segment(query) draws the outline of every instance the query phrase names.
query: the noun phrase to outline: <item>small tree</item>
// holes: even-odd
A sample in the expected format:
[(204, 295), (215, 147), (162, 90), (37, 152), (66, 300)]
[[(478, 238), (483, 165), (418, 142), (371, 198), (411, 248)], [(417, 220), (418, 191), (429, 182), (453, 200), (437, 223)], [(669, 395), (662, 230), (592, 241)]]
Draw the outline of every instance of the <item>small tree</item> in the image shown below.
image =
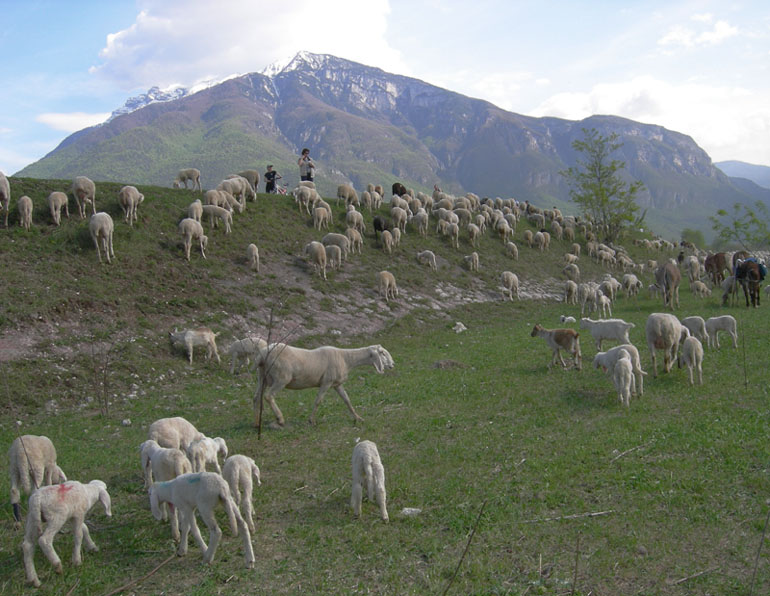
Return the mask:
[(717, 210), (717, 215), (709, 218), (712, 224), (712, 228), (717, 234), (717, 239), (728, 245), (737, 245), (746, 250), (766, 248), (770, 243), (770, 229), (768, 229), (768, 208), (758, 200), (753, 207), (740, 203), (735, 203), (731, 213), (724, 209)]
[(639, 207), (636, 202), (636, 196), (644, 187), (641, 181), (627, 183), (620, 177), (620, 173), (625, 167), (625, 162), (609, 158), (611, 154), (622, 146), (615, 132), (606, 137), (596, 130), (583, 128), (584, 140), (576, 140), (571, 144), (574, 149), (585, 156), (584, 160), (578, 159), (577, 165), (559, 173), (567, 179), (570, 186), (570, 197), (581, 209), (584, 215), (593, 221), (599, 232), (609, 242), (615, 241), (626, 228), (637, 227), (644, 218), (644, 214), (640, 217), (636, 217)]
[(681, 233), (681, 240), (692, 243), (694, 245), (699, 248), (705, 248), (705, 239), (702, 231), (689, 228), (684, 228)]

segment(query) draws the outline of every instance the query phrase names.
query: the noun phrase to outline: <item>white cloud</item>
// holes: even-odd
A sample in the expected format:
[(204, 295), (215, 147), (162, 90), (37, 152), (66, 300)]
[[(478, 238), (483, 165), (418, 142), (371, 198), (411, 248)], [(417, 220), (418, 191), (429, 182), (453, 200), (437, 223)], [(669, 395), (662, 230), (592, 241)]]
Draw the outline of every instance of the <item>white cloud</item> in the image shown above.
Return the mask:
[(715, 45), (738, 34), (738, 28), (730, 25), (725, 21), (719, 21), (715, 23), (713, 30), (701, 33), (696, 40), (696, 43), (707, 45)]
[[(717, 45), (730, 38), (739, 34), (739, 28), (731, 25), (727, 21), (719, 20), (713, 26), (710, 30), (696, 31), (690, 28), (679, 25), (673, 26), (663, 37), (658, 40), (658, 45), (663, 46), (679, 46), (687, 48), (691, 48), (697, 46)], [(707, 23), (711, 22), (711, 15), (702, 15), (709, 18), (698, 18), (694, 17), (692, 19)]]
[(713, 20), (713, 13), (701, 13), (699, 14), (694, 14), (691, 18), (691, 20), (701, 22), (708, 23)]
[(69, 113), (42, 113), (35, 117), (36, 121), (46, 125), (55, 130), (71, 133), (103, 122), (110, 116), (110, 113), (95, 113), (71, 112)]
[(248, 0), (221, 0), (214, 5), (208, 0), (140, 0), (140, 12), (131, 27), (109, 35), (100, 55), (101, 63), (91, 68), (92, 73), (117, 82), (126, 89), (156, 85), (164, 87), (177, 82), (189, 86), (206, 79), (215, 79), (226, 75), (258, 71), (272, 62), (292, 56), (301, 50), (331, 54), (401, 73), (407, 70), (399, 51), (391, 46), (388, 39), (387, 20), (390, 9), (388, 0), (372, 0), (366, 3), (355, 0), (329, 0), (320, 4), (311, 0), (297, 0), (290, 3), (274, 3), (268, 6)]

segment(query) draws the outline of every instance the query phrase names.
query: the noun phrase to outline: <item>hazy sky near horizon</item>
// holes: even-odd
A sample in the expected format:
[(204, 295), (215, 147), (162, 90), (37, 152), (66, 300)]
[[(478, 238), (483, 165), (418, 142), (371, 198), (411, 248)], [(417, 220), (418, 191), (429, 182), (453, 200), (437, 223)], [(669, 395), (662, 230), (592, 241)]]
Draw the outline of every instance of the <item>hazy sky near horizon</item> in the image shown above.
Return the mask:
[(128, 98), (155, 86), (192, 85), (202, 81), (262, 70), (303, 50), (334, 55), (431, 83), (473, 97), (485, 99), (509, 111), (534, 116), (552, 116), (578, 120), (593, 114), (611, 114), (655, 124), (689, 135), (716, 161), (733, 159), (770, 166), (770, 4), (765, 0), (726, 3), (707, 0), (551, 1), (481, 0), (471, 3), (454, 0), (345, 0), (274, 2), (247, 0), (163, 0), (111, 1), (0, 0), (4, 23), (0, 31), (0, 89), (0, 170), (10, 174), (43, 157), (71, 133), (104, 120)]

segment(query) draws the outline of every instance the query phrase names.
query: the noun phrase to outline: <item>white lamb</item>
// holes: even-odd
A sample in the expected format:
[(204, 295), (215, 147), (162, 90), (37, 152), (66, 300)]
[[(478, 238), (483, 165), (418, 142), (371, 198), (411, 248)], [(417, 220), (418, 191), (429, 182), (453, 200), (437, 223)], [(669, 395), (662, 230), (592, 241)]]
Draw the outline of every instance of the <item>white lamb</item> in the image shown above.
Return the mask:
[(505, 246), (506, 246), (506, 254), (513, 259), (518, 261), (519, 257), (518, 247), (515, 243), (508, 241)]
[(691, 283), (691, 290), (695, 296), (701, 298), (705, 298), (711, 296), (711, 291), (706, 284), (698, 280), (696, 280)]
[(479, 257), (478, 253), (474, 251), (474, 252), (469, 255), (464, 256), (463, 258), (470, 271), (474, 271), (479, 272)]
[(708, 342), (708, 335), (706, 330), (705, 321), (701, 316), (691, 316), (681, 319), (681, 323), (688, 329), (691, 335), (697, 338), (702, 342)]
[(18, 199), (19, 225), (27, 231), (29, 231), (32, 225), (32, 218), (34, 206), (31, 197), (24, 195)]
[(252, 269), (258, 272), (260, 268), (259, 253), (258, 247), (254, 243), (250, 243), (247, 247), (247, 259)]
[(506, 294), (511, 302), (514, 295), (519, 299), (519, 280), (516, 274), (509, 271), (504, 271), (501, 275), (502, 299), (505, 300)]
[[(147, 440), (140, 447), (145, 478), (145, 488), (149, 489), (154, 481), (169, 481), (176, 477), (193, 471), (189, 460), (182, 450), (174, 448), (162, 448), (154, 440)], [(169, 517), (168, 509), (164, 503), (162, 517), (164, 521), (170, 518), (170, 522), (173, 539), (178, 542), (180, 537), (177, 512), (173, 508)]]
[(603, 317), (612, 316), (611, 302), (611, 298), (600, 292), (598, 292), (596, 296), (596, 300), (597, 308), (600, 312), (600, 316)]
[(361, 254), (363, 245), (363, 238), (361, 234), (358, 230), (351, 228), (347, 228), (344, 235), (348, 238), (351, 248), (351, 252)]
[(630, 406), (630, 398), (632, 394), (636, 392), (635, 385), (635, 380), (633, 372), (633, 366), (630, 355), (626, 350), (621, 348), (613, 370), (613, 381), (619, 396), (620, 402), (628, 407)]
[(192, 466), (192, 471), (197, 472), (204, 472), (208, 464), (213, 465), (217, 472), (221, 475), (221, 468), (217, 457), (222, 454), (223, 460), (227, 458), (228, 450), (225, 440), (220, 437), (213, 438), (206, 437), (202, 437), (190, 443), (187, 448), (186, 452)]
[(693, 373), (693, 369), (696, 369), (698, 378), (698, 384), (702, 384), (702, 364), (704, 352), (702, 344), (696, 337), (688, 336), (682, 344), (682, 348), (679, 363), (680, 368), (682, 364), (688, 368), (690, 384), (694, 386)]
[(50, 213), (55, 225), (59, 226), (61, 221), (61, 209), (64, 208), (66, 217), (69, 218), (68, 201), (68, 197), (64, 192), (54, 191), (49, 194), (47, 201)]
[(260, 471), (253, 459), (244, 455), (237, 454), (228, 457), (224, 463), (222, 475), (229, 485), (231, 495), (236, 504), (240, 507), (242, 515), (251, 532), (255, 532), (255, 526), (253, 518), (253, 479), (256, 480), (257, 485), (261, 487)]
[(200, 200), (201, 199), (197, 199), (188, 206), (187, 213), (187, 217), (196, 221), (200, 222), (202, 218), (202, 204)]
[(364, 482), (366, 483), (368, 500), (376, 503), (379, 507), (382, 520), (388, 523), (389, 519), (387, 508), (387, 500), (384, 469), (375, 442), (366, 440), (358, 443), (353, 450), (352, 461), (352, 488), (351, 505), (355, 518), (360, 516), (362, 503)]
[(87, 550), (98, 551), (98, 548), (91, 538), (88, 528), (84, 522), (86, 515), (96, 502), (100, 501), (104, 507), (107, 517), (111, 516), (111, 500), (106, 488), (106, 484), (100, 480), (93, 480), (86, 485), (72, 480), (56, 486), (45, 486), (32, 493), (29, 500), (29, 508), (24, 539), (22, 545), (24, 564), (27, 581), (36, 587), (41, 585), (34, 564), (35, 545), (38, 544), (59, 575), (63, 572), (61, 561), (53, 546), (53, 540), (65, 523), (72, 521), (73, 546), (72, 565), (80, 566), (82, 561), (81, 547), (84, 540)]
[(81, 219), (85, 219), (86, 206), (90, 204), (92, 208), (92, 214), (96, 214), (95, 205), (95, 183), (85, 176), (78, 176), (73, 181), (71, 191), (75, 199)]
[(57, 457), (55, 448), (51, 440), (47, 436), (23, 435), (13, 441), (9, 450), (10, 500), (16, 522), (21, 522), (20, 505), (20, 490), (27, 494), (40, 487), (59, 483), (67, 480), (66, 476), (56, 462)]
[(563, 315), (560, 315), (560, 322), (563, 323), (575, 323), (576, 321), (575, 317)]
[(599, 352), (602, 348), (602, 341), (607, 340), (614, 340), (624, 344), (630, 343), (628, 332), (636, 326), (632, 323), (628, 323), (620, 319), (593, 320), (589, 318), (581, 318), (580, 324), (580, 328), (589, 330), (596, 343), (596, 347)]
[(102, 260), (100, 247), (104, 251), (108, 264), (111, 263), (111, 257), (114, 258), (113, 242), (114, 224), (110, 215), (105, 212), (100, 212), (92, 215), (89, 222), (89, 229), (91, 237), (96, 247), (100, 264)]
[(326, 272), (327, 261), (325, 248), (324, 245), (316, 241), (312, 241), (304, 246), (304, 254), (308, 255), (309, 259), (313, 266), (315, 271), (325, 280), (327, 279)]
[[(249, 530), (231, 496), (227, 482), (219, 474), (206, 472), (181, 475), (170, 481), (154, 483), (149, 490), (151, 509), (154, 517), (160, 521), (162, 517), (161, 503), (172, 503), (181, 517), (181, 538), (176, 554), (183, 557), (187, 552), (188, 534), (191, 532), (195, 541), (203, 552), (204, 563), (212, 564), (222, 533), (216, 521), (213, 509), (222, 502), (228, 516), (231, 530), (236, 537), (241, 532), (243, 540), (243, 547), (247, 569), (253, 567), (255, 559)], [(210, 531), (210, 543), (208, 547), (202, 538), (195, 517), (196, 508)]]
[(664, 369), (666, 373), (670, 372), (672, 365), (676, 361), (680, 342), (689, 335), (689, 331), (674, 315), (667, 313), (653, 313), (648, 316), (645, 327), (645, 335), (651, 355), (654, 376), (657, 377), (656, 350), (664, 350)]
[(118, 201), (120, 206), (124, 213), (125, 221), (132, 227), (134, 222), (138, 220), (138, 206), (144, 201), (144, 195), (140, 193), (136, 187), (132, 186), (123, 186), (118, 193)]
[(599, 352), (594, 356), (593, 363), (594, 368), (598, 369), (600, 368), (609, 374), (613, 373), (616, 362), (622, 356), (621, 351), (628, 353), (631, 359), (633, 371), (636, 378), (636, 386), (638, 389), (639, 395), (643, 395), (643, 378), (647, 373), (641, 369), (639, 353), (636, 347), (629, 343), (614, 347), (604, 352)]
[(180, 169), (173, 183), (173, 188), (181, 188), (183, 184), (185, 189), (187, 189), (187, 184), (188, 180), (192, 182), (192, 189), (193, 191), (197, 189), (202, 192), (200, 177), (200, 171), (194, 168)]
[(342, 256), (342, 252), (339, 246), (335, 245), (327, 245), (323, 248), (325, 248), (327, 262), (330, 268), (334, 270), (340, 270), (343, 261)]
[(393, 274), (387, 271), (380, 271), (377, 276), (379, 292), (382, 297), (383, 295), (388, 303), (391, 297), (395, 300), (399, 293), (395, 278)]
[[(247, 337), (240, 340), (235, 340), (227, 349), (226, 354), (231, 355), (231, 365), (230, 374), (235, 374), (235, 369), (237, 363), (239, 372), (243, 364), (248, 365), (251, 358), (258, 359), (260, 351), (267, 348), (267, 343), (261, 337)], [(241, 358), (244, 362), (240, 362)]]
[(350, 249), (350, 242), (345, 235), (337, 233), (328, 233), (323, 237), (321, 241), (323, 245), (335, 245), (341, 248), (343, 260), (347, 260)]
[(216, 339), (217, 335), (210, 329), (206, 327), (199, 327), (199, 328), (180, 331), (176, 330), (169, 332), (169, 337), (172, 347), (186, 350), (191, 365), (193, 361), (193, 351), (195, 347), (206, 347), (207, 351), (206, 359), (210, 361), (212, 354), (217, 358), (217, 363), (221, 363), (216, 344)]
[(437, 270), (436, 259), (435, 254), (429, 250), (425, 250), (417, 253), (417, 261), (424, 265), (428, 265), (431, 269), (435, 271)]
[(155, 421), (150, 425), (148, 433), (148, 438), (156, 442), (162, 447), (179, 449), (185, 452), (190, 443), (205, 436), (197, 430), (193, 424), (181, 417), (173, 417), (159, 419)]
[(193, 241), (198, 241), (202, 257), (206, 259), (205, 248), (207, 247), (208, 239), (203, 230), (201, 223), (191, 218), (184, 218), (179, 224), (178, 229), (183, 238), (183, 242), (186, 258), (189, 262), (191, 248)]
[(202, 208), (203, 215), (209, 215), (209, 223), (210, 227), (215, 227), (217, 224), (217, 219), (223, 223), (225, 230), (225, 234), (229, 234), (231, 232), (232, 218), (232, 212), (225, 208), (214, 205), (203, 205)]
[(737, 350), (737, 323), (734, 317), (730, 315), (722, 315), (724, 316), (712, 317), (706, 321), (705, 325), (708, 337), (708, 347), (720, 348), (718, 334), (720, 330), (726, 332), (732, 337), (733, 345)]

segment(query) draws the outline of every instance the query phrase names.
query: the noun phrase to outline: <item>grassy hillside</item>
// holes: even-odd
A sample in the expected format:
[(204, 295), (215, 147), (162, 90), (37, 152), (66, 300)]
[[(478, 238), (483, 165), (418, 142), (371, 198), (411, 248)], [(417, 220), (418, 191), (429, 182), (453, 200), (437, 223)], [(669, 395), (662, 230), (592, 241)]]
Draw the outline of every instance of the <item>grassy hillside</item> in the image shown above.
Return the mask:
[[(395, 256), (384, 255), (368, 232), (364, 250), (323, 283), (300, 257), (305, 242), (321, 236), (288, 198), (261, 196), (235, 219), (232, 234), (211, 230), (206, 261), (196, 251), (186, 263), (175, 226), (195, 193), (140, 186), (146, 197), (133, 230), (124, 224), (114, 197), (120, 185), (97, 183), (97, 205), (115, 218), (115, 262), (99, 266), (85, 223), (74, 216), (55, 229), (43, 205), (49, 191), (68, 188), (68, 182), (13, 179), (12, 229), (0, 231), (4, 270), (0, 348), (3, 383), (1, 437), (7, 447), (19, 432), (50, 436), (70, 479), (104, 479), (112, 497), (112, 519), (96, 506), (88, 521), (99, 553), (84, 552), (82, 568), (71, 567), (71, 533), (59, 534), (54, 544), (65, 566), (58, 577), (38, 549), (35, 560), (42, 590), (25, 588), (20, 546), (23, 531), (14, 528), (9, 506), (0, 514), (0, 588), (5, 594), (68, 593), (103, 594), (149, 573), (175, 552), (168, 527), (151, 518), (136, 447), (146, 438), (146, 426), (159, 417), (183, 415), (209, 436), (224, 436), (232, 452), (252, 455), (261, 468), (263, 485), (255, 490), (255, 570), (245, 570), (239, 540), (231, 536), (221, 510), (217, 516), (224, 533), (214, 565), (205, 567), (193, 542), (185, 559), (175, 557), (124, 593), (153, 594), (441, 593), (448, 586), (474, 527), (476, 533), (449, 592), (456, 594), (696, 594), (748, 594), (767, 509), (768, 459), (767, 309), (721, 308), (716, 299), (695, 300), (683, 282), (681, 316), (733, 313), (739, 321), (739, 350), (723, 337), (721, 350), (706, 349), (704, 386), (691, 388), (682, 369), (654, 378), (643, 337), (644, 319), (661, 304), (646, 296), (616, 302), (614, 314), (637, 325), (630, 333), (648, 373), (644, 395), (623, 409), (607, 377), (589, 365), (596, 351), (588, 333), (581, 333), (584, 371), (546, 370), (551, 355), (542, 340), (529, 337), (534, 323), (557, 327), (559, 313), (579, 315), (579, 309), (540, 297), (557, 293), (564, 244), (554, 241), (551, 252), (541, 254), (520, 245), (524, 222), (517, 231), (521, 260), (510, 261), (496, 238), (485, 236), (480, 247), (482, 270), (471, 275), (460, 262), (472, 250), (464, 237), (458, 252), (433, 234), (421, 241), (410, 229)], [(334, 391), (320, 405), (317, 427), (307, 425), (315, 391), (282, 391), (277, 398), (288, 424), (282, 431), (266, 427), (258, 440), (250, 404), (256, 380), (247, 371), (232, 377), (226, 364), (206, 363), (198, 353), (192, 366), (167, 344), (169, 329), (207, 325), (219, 333), (220, 354), (233, 337), (264, 332), (272, 310), (276, 333), (301, 346), (382, 344), (394, 357), (396, 368), (380, 377), (371, 368), (354, 370), (345, 386), (364, 423), (356, 426)], [(391, 523), (383, 524), (366, 501), (361, 521), (350, 516), (350, 454), (357, 438), (375, 440), (385, 465)], [(518, 272), (528, 300), (500, 302), (496, 279), (505, 268)], [(385, 306), (376, 295), (375, 274), (385, 268), (395, 273), (402, 295)], [(16, 225), (15, 198), (24, 193), (35, 200), (35, 228), (27, 234)], [(770, 590), (769, 545), (764, 543), (753, 593)], [(413, 253), (425, 246), (438, 253), (438, 273), (417, 266)], [(263, 271), (256, 275), (248, 269), (244, 249), (250, 241), (259, 244)], [(583, 278), (598, 278), (604, 272), (582, 258)], [(422, 509), (414, 518), (400, 514), (405, 506)], [(457, 320), (469, 327), (462, 335), (451, 330)], [(8, 494), (8, 476), (1, 474), (0, 493)], [(635, 253), (636, 260), (666, 256)], [(332, 202), (338, 231), (341, 212)]]

